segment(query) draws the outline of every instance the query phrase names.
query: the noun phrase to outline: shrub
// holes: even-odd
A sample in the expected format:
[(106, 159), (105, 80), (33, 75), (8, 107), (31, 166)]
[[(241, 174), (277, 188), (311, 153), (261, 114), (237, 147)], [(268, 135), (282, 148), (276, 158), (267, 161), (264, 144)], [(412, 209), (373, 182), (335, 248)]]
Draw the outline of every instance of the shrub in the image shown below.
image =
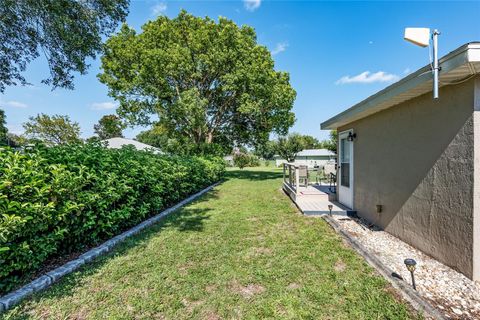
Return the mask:
[(27, 273), (37, 270), (48, 259), (96, 244), (119, 233), (220, 179), (224, 170), (223, 158), (179, 157), (163, 156), (137, 151), (133, 147), (120, 149), (107, 149), (98, 144), (58, 146), (49, 148), (39, 148), (21, 153), (8, 149), (0, 149), (0, 293), (8, 291), (24, 279)]
[(233, 159), (234, 165), (242, 169), (245, 167), (252, 167), (259, 166), (260, 162), (258, 158), (254, 155), (242, 152), (238, 152), (233, 155)]

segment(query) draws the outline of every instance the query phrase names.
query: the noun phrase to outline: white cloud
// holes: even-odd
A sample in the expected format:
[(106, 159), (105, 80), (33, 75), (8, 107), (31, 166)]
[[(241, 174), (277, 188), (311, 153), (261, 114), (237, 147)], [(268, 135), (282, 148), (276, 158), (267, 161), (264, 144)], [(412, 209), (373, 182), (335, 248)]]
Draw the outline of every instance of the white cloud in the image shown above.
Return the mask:
[(15, 108), (26, 108), (29, 106), (26, 104), (18, 101), (10, 100), (12, 101), (1, 102), (2, 107), (3, 106)]
[(285, 51), (288, 46), (288, 43), (282, 42), (284, 43), (277, 43), (275, 48), (272, 51), (272, 55), (276, 55), (277, 54)]
[(399, 76), (381, 71), (374, 73), (369, 72), (371, 71), (366, 71), (354, 76), (344, 76), (335, 82), (337, 84), (364, 83), (387, 82), (393, 82), (399, 80)]
[(254, 11), (260, 7), (261, 3), (262, 0), (243, 0), (245, 9), (249, 11)]
[(154, 16), (163, 15), (167, 9), (167, 5), (165, 2), (161, 2), (151, 7), (151, 14)]
[(91, 104), (91, 109), (94, 110), (106, 110), (113, 109), (117, 108), (118, 104), (115, 102), (96, 102)]
[(412, 73), (411, 72), (411, 69), (407, 67), (403, 72), (405, 75), (408, 74)]

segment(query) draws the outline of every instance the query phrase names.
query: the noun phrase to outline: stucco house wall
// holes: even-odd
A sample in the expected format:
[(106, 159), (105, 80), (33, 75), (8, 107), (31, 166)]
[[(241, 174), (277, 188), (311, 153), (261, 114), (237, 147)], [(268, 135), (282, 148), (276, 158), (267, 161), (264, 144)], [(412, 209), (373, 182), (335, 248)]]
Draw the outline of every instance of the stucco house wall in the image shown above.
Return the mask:
[[(475, 91), (480, 82), (478, 77), (461, 84), (442, 87), (440, 98), (433, 101), (431, 92), (338, 128), (339, 133), (352, 128), (357, 135), (354, 144), (354, 209), (361, 216), (431, 256), (463, 273), (470, 278), (480, 279), (478, 260), (479, 252), (478, 245), (474, 248), (474, 228), (479, 231), (478, 220), (474, 212), (474, 185), (480, 186), (479, 172), (480, 154), (479, 140), (475, 141), (474, 136), (478, 133), (480, 116), (474, 114), (474, 103), (480, 111), (480, 98), (475, 102)], [(376, 205), (382, 205), (382, 212), (377, 212)], [(480, 207), (478, 198), (475, 205)], [(475, 192), (480, 194), (477, 186)]]

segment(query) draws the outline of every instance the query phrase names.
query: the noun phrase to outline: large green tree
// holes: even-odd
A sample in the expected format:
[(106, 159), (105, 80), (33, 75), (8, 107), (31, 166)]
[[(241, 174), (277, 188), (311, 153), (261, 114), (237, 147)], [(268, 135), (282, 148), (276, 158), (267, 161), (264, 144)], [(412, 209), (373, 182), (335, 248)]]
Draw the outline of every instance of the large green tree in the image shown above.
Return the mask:
[(277, 149), (277, 142), (272, 140), (270, 140), (265, 143), (255, 146), (254, 153), (256, 155), (266, 160), (271, 160), (273, 159), (276, 152), (277, 152), (276, 147)]
[(240, 27), (227, 18), (219, 18), (217, 22), (209, 18), (199, 18), (182, 11), (175, 19), (162, 16), (145, 24), (139, 34), (125, 24), (118, 34), (109, 39), (106, 43), (99, 79), (109, 87), (109, 94), (120, 102), (117, 112), (132, 124), (148, 125), (153, 123), (152, 118), (157, 119), (157, 125), (164, 129), (167, 137), (193, 144), (204, 144), (219, 143), (223, 145), (246, 144), (254, 145), (261, 141), (267, 141), (270, 133), (285, 134), (294, 122), (294, 115), (291, 111), (296, 94), (289, 82), (289, 73), (275, 71), (273, 58), (267, 48), (257, 44), (255, 30), (248, 26)]
[(302, 135), (297, 133), (292, 133), (287, 136), (282, 136), (278, 138), (276, 146), (276, 150), (278, 154), (281, 158), (285, 159), (289, 162), (293, 162), (298, 152), (302, 151), (305, 147), (305, 141)]
[(23, 126), (25, 130), (25, 135), (29, 138), (35, 140), (39, 140), (48, 145), (74, 143), (80, 141), (80, 127), (78, 123), (71, 121), (68, 116), (56, 115), (51, 116), (44, 114), (40, 114), (34, 117), (30, 117), (28, 122), (24, 123)]
[(94, 125), (94, 131), (97, 136), (102, 140), (117, 137), (124, 137), (122, 132), (125, 127), (123, 123), (120, 118), (116, 115), (105, 115), (100, 119), (98, 123)]
[(301, 135), (301, 138), (304, 150), (305, 149), (317, 149), (322, 148), (322, 144), (319, 141), (319, 140), (312, 136), (308, 135)]
[(30, 62), (40, 56), (40, 51), (48, 62), (50, 75), (41, 82), (57, 87), (73, 88), (73, 72), (85, 74), (88, 67), (86, 60), (94, 57), (102, 50), (102, 37), (110, 35), (115, 29), (120, 21), (124, 20), (128, 12), (129, 0), (0, 0), (0, 92), (4, 91), (6, 86), (29, 83), (22, 74)]

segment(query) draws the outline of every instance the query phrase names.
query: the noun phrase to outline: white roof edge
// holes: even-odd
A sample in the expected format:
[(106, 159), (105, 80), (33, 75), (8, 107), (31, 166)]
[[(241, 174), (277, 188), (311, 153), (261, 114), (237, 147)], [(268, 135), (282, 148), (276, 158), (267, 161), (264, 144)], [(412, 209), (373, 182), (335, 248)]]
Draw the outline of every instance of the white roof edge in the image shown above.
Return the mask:
[[(431, 75), (428, 71), (430, 70), (430, 65), (426, 65), (415, 72), (407, 76), (356, 104), (348, 109), (321, 123), (321, 129), (324, 130), (328, 129), (333, 130), (339, 127), (360, 119), (377, 112), (393, 106), (401, 102), (394, 103), (375, 111), (375, 107), (382, 103), (386, 103), (389, 100), (418, 86), (427, 82), (432, 81)], [(440, 77), (459, 67), (469, 63), (480, 63), (480, 42), (472, 42), (464, 45), (451, 52), (439, 59), (439, 65), (441, 68)], [(480, 73), (480, 69), (470, 68), (470, 74), (476, 74)], [(423, 94), (423, 92), (417, 95)], [(363, 112), (365, 115), (361, 115)]]

